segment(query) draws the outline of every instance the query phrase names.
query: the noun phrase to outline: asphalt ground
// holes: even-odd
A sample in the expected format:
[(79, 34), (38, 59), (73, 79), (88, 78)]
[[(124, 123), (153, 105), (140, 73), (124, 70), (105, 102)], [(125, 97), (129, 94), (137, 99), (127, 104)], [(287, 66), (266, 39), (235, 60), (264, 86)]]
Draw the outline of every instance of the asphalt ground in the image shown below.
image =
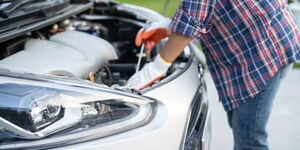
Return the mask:
[[(273, 109), (269, 123), (268, 127), (269, 135), (269, 139), (268, 139), (271, 150), (300, 150), (300, 69), (295, 69), (290, 72), (282, 83), (275, 100)], [(211, 150), (233, 150), (233, 139), (232, 132), (228, 125), (226, 113), (221, 105), (218, 101), (217, 91), (216, 90), (210, 75), (207, 75), (208, 91), (208, 95), (210, 100), (210, 104), (212, 109), (212, 127), (213, 131), (212, 136)]]

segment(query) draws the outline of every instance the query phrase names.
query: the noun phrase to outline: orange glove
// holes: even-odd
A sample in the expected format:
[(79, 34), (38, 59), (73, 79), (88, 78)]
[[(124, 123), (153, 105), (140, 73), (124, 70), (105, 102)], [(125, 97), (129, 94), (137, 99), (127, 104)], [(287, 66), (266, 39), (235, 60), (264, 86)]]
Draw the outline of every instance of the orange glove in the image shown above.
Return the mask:
[(141, 29), (138, 33), (136, 37), (135, 42), (136, 46), (141, 46), (142, 42), (145, 42), (145, 45), (146, 53), (150, 53), (152, 48), (163, 39), (167, 37), (169, 34), (168, 28), (170, 24), (171, 20), (168, 18), (158, 22), (154, 22), (149, 25), (148, 26)]

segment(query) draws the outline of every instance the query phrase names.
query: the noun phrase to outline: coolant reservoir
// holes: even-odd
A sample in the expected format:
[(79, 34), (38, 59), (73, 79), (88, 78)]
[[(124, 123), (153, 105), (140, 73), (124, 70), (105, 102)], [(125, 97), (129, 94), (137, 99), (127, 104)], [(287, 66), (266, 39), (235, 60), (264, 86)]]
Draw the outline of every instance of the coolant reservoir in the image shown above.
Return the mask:
[(66, 31), (55, 35), (50, 38), (50, 41), (52, 41), (66, 45), (72, 48), (74, 48), (85, 54), (91, 63), (92, 62), (98, 64), (103, 62), (103, 60), (113, 60), (118, 59), (117, 55), (113, 47), (110, 43), (105, 40), (91, 35), (83, 32), (73, 31)]
[(76, 31), (68, 31), (59, 33), (51, 37), (50, 40), (37, 40), (33, 39), (26, 42), (25, 46), (25, 50), (19, 52), (0, 61), (0, 68), (4, 68), (12, 71), (38, 74), (51, 75), (70, 76), (80, 78), (88, 78), (89, 72), (97, 72), (107, 61), (117, 59), (117, 56), (115, 51), (111, 44), (104, 40), (94, 36), (84, 33)]

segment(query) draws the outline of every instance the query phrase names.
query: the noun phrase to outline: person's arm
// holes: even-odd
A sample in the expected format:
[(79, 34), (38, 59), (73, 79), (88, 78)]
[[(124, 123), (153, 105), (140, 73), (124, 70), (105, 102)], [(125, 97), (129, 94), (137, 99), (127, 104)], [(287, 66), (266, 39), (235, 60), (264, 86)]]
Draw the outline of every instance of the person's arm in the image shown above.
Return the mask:
[(168, 62), (173, 62), (177, 58), (187, 45), (191, 42), (193, 38), (197, 38), (202, 35), (210, 31), (211, 25), (210, 21), (213, 14), (214, 7), (216, 3), (216, 0), (191, 0), (189, 1), (182, 1), (179, 8), (173, 17), (170, 27), (171, 34), (166, 44), (161, 51), (160, 54), (161, 57)]
[[(154, 60), (154, 61), (147, 64), (142, 68), (142, 70), (134, 74), (127, 82), (127, 86), (131, 87), (137, 90), (142, 89), (154, 83), (158, 80), (165, 76), (171, 64), (181, 53), (187, 45), (191, 42), (193, 38), (197, 38), (202, 34), (209, 32), (211, 25), (210, 21), (213, 14), (214, 7), (216, 3), (216, 0), (190, 0), (188, 1), (182, 0), (179, 8), (173, 17), (170, 24), (170, 28), (171, 33), (167, 42)], [(150, 34), (144, 34), (150, 36), (140, 36), (142, 40), (146, 41), (150, 41), (154, 39), (155, 35), (159, 34), (161, 32), (153, 32), (158, 30), (158, 28), (145, 32), (146, 33), (152, 33)], [(161, 37), (156, 39), (156, 43), (160, 41)], [(137, 39), (137, 45), (142, 42)]]
[(181, 35), (174, 32), (172, 32), (169, 37), (168, 41), (167, 42), (162, 49), (160, 53), (161, 58), (168, 62), (172, 62), (181, 54), (184, 49), (193, 39), (190, 37)]

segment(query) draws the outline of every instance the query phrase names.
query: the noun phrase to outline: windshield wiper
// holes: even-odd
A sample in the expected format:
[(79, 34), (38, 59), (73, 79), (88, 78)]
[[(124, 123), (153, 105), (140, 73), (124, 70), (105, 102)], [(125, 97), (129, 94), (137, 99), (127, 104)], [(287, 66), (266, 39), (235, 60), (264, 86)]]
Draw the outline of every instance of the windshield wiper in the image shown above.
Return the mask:
[(41, 1), (39, 0), (16, 0), (12, 1), (12, 3), (1, 10), (0, 11), (0, 16), (6, 18), (8, 18), (10, 13), (12, 12), (21, 6), (25, 4), (30, 3), (34, 1)]

